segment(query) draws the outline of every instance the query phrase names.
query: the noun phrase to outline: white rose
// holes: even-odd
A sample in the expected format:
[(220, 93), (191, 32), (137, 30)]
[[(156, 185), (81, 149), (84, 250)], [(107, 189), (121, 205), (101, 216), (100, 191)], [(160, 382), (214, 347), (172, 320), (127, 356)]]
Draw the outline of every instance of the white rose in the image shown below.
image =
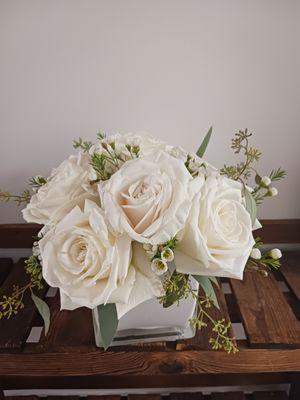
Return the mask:
[(221, 176), (216, 175), (208, 177), (203, 185), (199, 184), (199, 192), (195, 195), (188, 222), (182, 234), (182, 239), (176, 247), (175, 256), (176, 269), (180, 272), (198, 275), (210, 275), (237, 278), (242, 279), (244, 267), (248, 259), (254, 244), (250, 215), (246, 210), (243, 203), (241, 188), (241, 184), (237, 182)]
[(107, 218), (115, 232), (125, 232), (133, 239), (142, 243), (161, 244), (168, 240), (184, 227), (191, 205), (189, 186), (192, 179), (182, 160), (178, 160), (164, 152), (146, 157), (141, 157), (127, 162), (105, 183), (99, 185), (101, 201)]
[(114, 236), (107, 228), (103, 215), (103, 211), (92, 201), (86, 200), (83, 213), (77, 206), (54, 227), (44, 235), (39, 244), (42, 260), (43, 277), (49, 285), (60, 288), (61, 309), (73, 309), (83, 306), (93, 308), (101, 304), (116, 303), (119, 315), (130, 310), (141, 302), (145, 301), (159, 293), (159, 287), (153, 274), (146, 275), (143, 271), (149, 261), (145, 255), (140, 269), (134, 267), (131, 262), (131, 239), (126, 235)]
[(55, 169), (52, 171), (51, 176), (47, 179), (47, 183), (40, 187), (38, 191), (32, 197), (26, 208), (22, 210), (23, 218), (28, 222), (32, 222), (40, 224), (53, 224), (58, 222), (71, 210), (77, 205), (82, 207), (86, 198), (97, 200), (97, 192), (90, 186), (90, 178), (91, 168), (89, 164), (89, 156), (81, 153), (78, 155), (73, 155), (63, 162)]

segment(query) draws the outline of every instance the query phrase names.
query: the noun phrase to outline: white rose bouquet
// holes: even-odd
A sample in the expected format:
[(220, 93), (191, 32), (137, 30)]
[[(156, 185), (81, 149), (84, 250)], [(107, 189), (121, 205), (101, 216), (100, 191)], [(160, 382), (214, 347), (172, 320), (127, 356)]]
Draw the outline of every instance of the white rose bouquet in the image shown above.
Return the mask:
[[(203, 157), (212, 132), (211, 127), (196, 154), (166, 144), (157, 139), (130, 134), (109, 136), (98, 134), (96, 143), (87, 142), (80, 139), (74, 142), (74, 147), (80, 149), (79, 154), (71, 156), (55, 169), (47, 179), (38, 176), (32, 179), (33, 195), (27, 190), (19, 196), (0, 191), (0, 199), (28, 203), (22, 212), (25, 221), (43, 225), (33, 248), (33, 254), (26, 262), (26, 270), (30, 276), (30, 284), (18, 289), (0, 301), (0, 318), (8, 318), (22, 308), (22, 297), (25, 290), (31, 289), (33, 300), (44, 319), (46, 333), (49, 326), (49, 309), (46, 303), (33, 294), (32, 289), (42, 287), (42, 278), (51, 286), (59, 288), (62, 309), (71, 310), (83, 306), (93, 309), (97, 307), (102, 321), (100, 328), (104, 347), (108, 347), (113, 339), (120, 318), (129, 311), (149, 299), (157, 298), (163, 307), (168, 307), (188, 296), (196, 296), (198, 303), (198, 314), (189, 322), (200, 329), (206, 326), (205, 319), (209, 319), (217, 329), (217, 338), (212, 338), (213, 348), (223, 348), (230, 353), (236, 351), (232, 338), (227, 336), (227, 322), (213, 320), (208, 313), (208, 306), (218, 306), (213, 285), (219, 284), (215, 277), (227, 277), (241, 279), (246, 266), (265, 273), (265, 267), (279, 267), (280, 251), (276, 249), (262, 255), (257, 246), (261, 243), (253, 238), (253, 230), (261, 226), (256, 218), (256, 206), (266, 198), (277, 194), (277, 189), (271, 186), (273, 182), (283, 178), (286, 172), (281, 169), (275, 170), (268, 176), (261, 177), (252, 165), (260, 158), (260, 152), (249, 145), (250, 135), (247, 130), (238, 132), (232, 142), (232, 147), (236, 153), (243, 153), (246, 159), (235, 166), (225, 166), (219, 171), (206, 162)], [(191, 279), (196, 279), (204, 291), (200, 298), (191, 288)], [(254, 171), (255, 178), (254, 188), (250, 188), (246, 183)]]

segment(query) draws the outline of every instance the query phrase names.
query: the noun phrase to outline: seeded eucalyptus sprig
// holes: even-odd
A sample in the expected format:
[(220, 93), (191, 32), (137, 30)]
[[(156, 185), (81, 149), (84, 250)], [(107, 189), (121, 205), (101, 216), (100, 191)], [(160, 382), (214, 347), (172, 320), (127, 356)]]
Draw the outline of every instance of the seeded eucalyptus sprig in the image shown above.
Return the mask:
[(212, 323), (212, 336), (209, 341), (213, 349), (218, 350), (222, 349), (229, 353), (236, 353), (238, 350), (234, 343), (234, 339), (228, 335), (229, 329), (231, 325), (231, 321), (225, 322), (224, 318), (217, 320), (214, 319), (209, 311), (212, 307), (216, 307), (215, 303), (209, 294), (205, 292), (205, 296), (200, 296), (191, 289), (190, 275), (175, 272), (166, 276), (163, 283), (164, 291), (164, 295), (158, 298), (159, 302), (165, 307), (169, 307), (174, 304), (179, 304), (180, 300), (184, 300), (191, 296), (197, 301), (197, 314), (195, 317), (190, 319), (190, 324), (196, 329), (200, 330), (208, 327), (208, 323)]
[(14, 201), (18, 206), (24, 203), (26, 204), (30, 202), (31, 196), (30, 191), (26, 189), (19, 195), (13, 194), (8, 191), (2, 191), (0, 188), (0, 202), (5, 202)]
[(12, 292), (8, 295), (4, 294), (0, 297), (0, 320), (3, 318), (9, 319), (24, 307), (23, 298), (26, 292), (30, 291), (32, 294), (32, 290), (35, 289), (39, 290), (43, 288), (43, 282), (41, 266), (37, 257), (32, 255), (25, 262), (25, 270), (29, 277), (29, 282), (24, 285), (25, 286), (20, 287), (14, 284)]

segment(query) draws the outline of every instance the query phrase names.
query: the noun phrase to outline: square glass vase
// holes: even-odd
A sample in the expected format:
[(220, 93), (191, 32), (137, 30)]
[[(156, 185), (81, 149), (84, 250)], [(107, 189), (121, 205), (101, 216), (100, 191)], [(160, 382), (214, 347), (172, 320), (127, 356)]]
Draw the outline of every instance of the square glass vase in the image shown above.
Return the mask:
[[(197, 311), (197, 299), (190, 295), (187, 299), (183, 299), (169, 307), (165, 308), (160, 304), (156, 298), (145, 301), (121, 317), (118, 324), (118, 329), (111, 346), (116, 346), (161, 341), (171, 341), (191, 338), (195, 336), (195, 329), (190, 326), (190, 319), (194, 317)], [(93, 321), (95, 337), (95, 342), (98, 347), (103, 347), (101, 338), (99, 317), (97, 307), (93, 311)], [(193, 279), (191, 279), (191, 289), (198, 294), (198, 283)]]

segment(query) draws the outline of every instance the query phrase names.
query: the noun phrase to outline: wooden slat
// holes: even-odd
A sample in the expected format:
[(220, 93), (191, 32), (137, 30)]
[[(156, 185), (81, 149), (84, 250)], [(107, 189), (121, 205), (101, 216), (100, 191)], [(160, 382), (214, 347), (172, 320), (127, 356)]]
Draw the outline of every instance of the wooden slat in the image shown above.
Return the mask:
[(201, 394), (203, 393), (174, 393), (170, 395), (170, 400), (203, 400), (204, 398), (205, 397)]
[(282, 262), (282, 266), (280, 270), (286, 281), (288, 285), (300, 302), (300, 254), (299, 250), (294, 252), (285, 252), (283, 258)]
[(256, 231), (255, 230), (255, 235), (262, 238), (263, 243), (300, 243), (300, 219), (281, 219), (279, 220), (261, 220), (262, 228)]
[[(300, 219), (280, 219), (278, 220), (261, 220), (262, 228), (256, 231), (256, 235), (261, 237), (264, 243), (300, 243)], [(32, 224), (0, 224), (0, 248), (31, 248), (33, 241), (32, 237), (37, 235), (42, 225)]]
[(212, 393), (211, 396), (211, 400), (246, 400), (244, 393), (239, 391), (240, 392), (236, 392)]
[[(211, 328), (212, 330), (212, 324), (209, 322), (207, 327), (197, 331), (195, 336), (191, 339), (183, 340), (178, 341), (176, 348), (178, 350), (195, 349), (199, 349), (206, 350), (211, 349), (211, 344), (210, 346), (209, 340), (212, 335)], [(214, 284), (215, 291), (218, 301), (220, 308), (220, 310), (214, 307), (210, 308), (208, 311), (211, 316), (216, 320), (223, 318), (227, 321), (230, 321), (230, 319), (224, 295), (222, 291), (221, 284), (219, 288)], [(232, 328), (231, 327), (228, 333), (232, 338), (234, 336)], [(199, 295), (202, 296), (204, 295), (202, 289), (199, 290)]]
[(158, 394), (153, 394), (139, 395), (133, 394), (135, 395), (129, 395), (127, 399), (130, 400), (161, 400), (161, 396)]
[[(121, 396), (115, 395), (108, 395), (106, 396), (89, 396), (88, 395), (87, 400), (121, 400)], [(80, 399), (82, 400), (82, 396)], [(123, 400), (125, 400), (124, 397)]]
[(250, 346), (255, 347), (297, 346), (300, 344), (300, 327), (298, 322), (283, 294), (279, 289), (277, 284), (271, 272), (267, 278), (256, 272), (246, 272), (243, 281), (231, 280), (231, 285), (239, 306)]
[(259, 392), (254, 392), (253, 395), (254, 400), (288, 400), (288, 396), (287, 396), (286, 392), (282, 391), (271, 392), (267, 391), (257, 391)]
[(35, 224), (0, 224), (0, 248), (31, 248), (34, 241), (33, 237), (37, 235), (42, 226)]
[[(23, 299), (24, 307), (23, 309), (19, 310), (18, 314), (13, 316), (9, 319), (0, 319), (0, 351), (20, 351), (24, 345), (31, 328), (34, 319), (37, 312), (36, 308), (31, 299), (29, 293), (26, 293)], [(25, 284), (29, 282), (29, 278), (24, 269), (24, 260), (21, 260), (13, 266), (10, 273), (2, 285), (3, 294), (10, 294), (12, 290), (13, 285), (23, 286)], [(46, 285), (44, 285), (44, 289), (35, 292), (39, 297), (43, 297), (47, 289)]]
[(201, 351), (139, 352), (101, 352), (97, 351), (78, 353), (74, 352), (70, 353), (0, 354), (0, 372), (2, 389), (23, 389), (32, 388), (33, 381), (35, 389), (46, 388), (111, 388), (118, 388), (169, 387), (220, 386), (236, 384), (240, 376), (243, 384), (253, 384), (286, 382), (300, 378), (300, 349), (281, 350), (249, 349), (230, 355), (224, 352)]
[(4, 282), (8, 275), (12, 267), (13, 263), (11, 258), (0, 258), (0, 289), (3, 282)]
[(71, 347), (73, 351), (81, 352), (82, 351), (89, 351), (95, 349), (95, 344), (91, 310), (82, 307), (72, 311), (60, 311), (60, 303), (59, 293), (49, 301), (51, 315), (50, 328), (46, 338), (43, 331), (40, 342), (37, 346), (37, 351), (63, 351), (67, 348)]

